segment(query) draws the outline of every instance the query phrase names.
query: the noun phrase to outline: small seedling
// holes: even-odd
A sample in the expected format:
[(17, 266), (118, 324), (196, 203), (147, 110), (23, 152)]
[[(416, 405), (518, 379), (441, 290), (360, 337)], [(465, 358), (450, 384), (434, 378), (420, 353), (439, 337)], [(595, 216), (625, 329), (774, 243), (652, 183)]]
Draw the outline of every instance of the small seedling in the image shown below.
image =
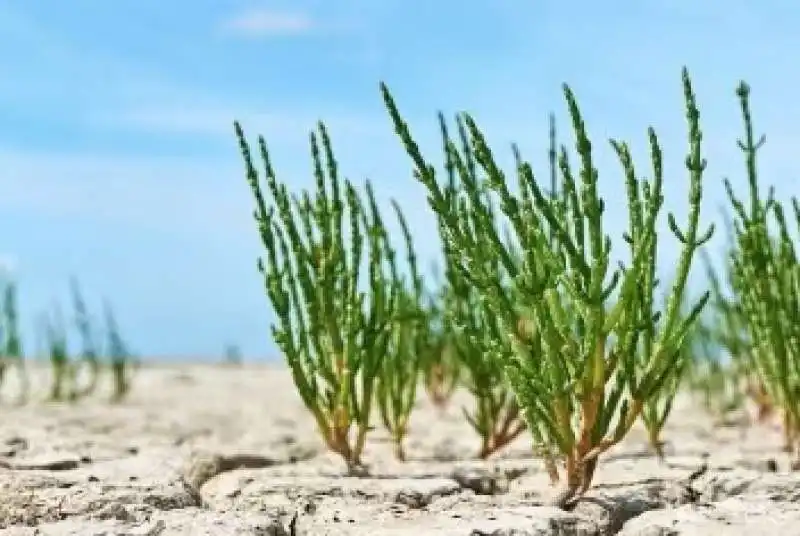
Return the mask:
[(74, 372), (68, 350), (67, 337), (60, 308), (56, 306), (52, 316), (44, 314), (41, 319), (52, 370), (52, 380), (49, 398), (52, 401), (60, 401), (67, 399), (74, 401), (77, 397), (76, 391), (72, 388), (74, 384)]
[[(91, 395), (97, 387), (100, 371), (100, 364), (90, 317), (77, 280), (74, 276), (70, 281), (70, 285), (74, 314), (74, 322), (80, 338), (82, 347), (79, 363), (84, 364), (88, 370), (88, 382), (82, 387), (75, 384), (73, 398), (82, 398)], [(73, 364), (77, 369), (78, 363)]]
[(120, 333), (119, 327), (111, 306), (108, 301), (104, 301), (103, 307), (107, 338), (107, 346), (106, 350), (109, 356), (113, 380), (113, 389), (111, 397), (111, 402), (120, 402), (127, 396), (131, 388), (135, 359)]
[(461, 381), (462, 369), (455, 346), (456, 342), (453, 333), (445, 329), (444, 311), (442, 306), (446, 290), (442, 284), (440, 290), (430, 301), (428, 307), (428, 314), (431, 325), (431, 342), (422, 357), (421, 370), (421, 379), (428, 397), (435, 407), (442, 411), (446, 409)]
[(25, 365), (19, 326), (17, 300), (17, 285), (12, 281), (6, 281), (3, 287), (2, 318), (3, 357), (0, 366), (0, 385), (5, 377), (5, 372), (9, 366), (16, 368), (19, 374), (20, 388), (18, 403), (23, 404), (28, 400), (30, 387)]

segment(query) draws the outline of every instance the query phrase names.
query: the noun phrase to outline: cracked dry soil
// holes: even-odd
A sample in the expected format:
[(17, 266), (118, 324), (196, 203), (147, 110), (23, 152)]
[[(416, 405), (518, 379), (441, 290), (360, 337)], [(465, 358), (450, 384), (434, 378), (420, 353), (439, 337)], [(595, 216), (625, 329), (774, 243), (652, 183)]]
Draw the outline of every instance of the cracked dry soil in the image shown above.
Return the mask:
[[(546, 506), (553, 493), (539, 462), (531, 457), (527, 436), (487, 463), (473, 460), (478, 440), (463, 421), (458, 407), (469, 399), (458, 399), (443, 415), (421, 398), (407, 446), (410, 462), (394, 462), (385, 434), (379, 429), (372, 435), (367, 454), (371, 477), (345, 477), (341, 461), (324, 450), (285, 370), (267, 366), (224, 367), (220, 366), (175, 366), (143, 367), (130, 400), (118, 406), (107, 405), (102, 397), (69, 406), (34, 401), (16, 408), (8, 394), (4, 394), (0, 432), (0, 536), (67, 535), (428, 535), (432, 536), (617, 535), (800, 535), (800, 475), (791, 472), (778, 429), (767, 425), (717, 425), (687, 398), (680, 399), (665, 433), (668, 457), (661, 463), (646, 453), (643, 430), (635, 429), (623, 443), (602, 458), (593, 490), (570, 512)], [(46, 392), (46, 371), (33, 369), (37, 394)]]

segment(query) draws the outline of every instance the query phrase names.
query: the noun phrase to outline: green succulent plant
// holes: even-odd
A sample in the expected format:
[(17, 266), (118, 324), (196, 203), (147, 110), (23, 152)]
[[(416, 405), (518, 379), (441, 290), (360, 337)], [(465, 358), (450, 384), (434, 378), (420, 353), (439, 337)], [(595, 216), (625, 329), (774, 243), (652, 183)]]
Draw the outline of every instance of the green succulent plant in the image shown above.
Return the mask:
[(302, 400), (315, 419), (319, 432), (328, 448), (342, 457), (351, 472), (363, 472), (365, 468), (362, 457), (376, 404), (379, 377), (399, 371), (384, 367), (384, 358), (391, 350), (397, 310), (403, 287), (393, 278), (387, 258), (386, 233), (368, 180), (366, 186), (368, 207), (350, 180), (340, 178), (330, 139), (324, 124), (319, 124), (317, 133), (311, 133), (310, 141), (316, 187), (313, 191), (290, 192), (286, 183), (279, 182), (273, 169), (265, 140), (259, 136), (258, 144), (264, 167), (263, 178), (270, 201), (266, 200), (250, 149), (240, 125), (236, 122), (235, 129), (255, 204), (255, 217), (265, 254), (258, 264), (268, 297), (278, 319), (272, 327), (273, 338), (285, 357)]
[[(796, 454), (796, 464), (800, 465), (800, 266), (784, 205), (776, 199), (772, 187), (764, 198), (759, 187), (757, 171), (757, 152), (764, 145), (765, 137), (755, 138), (749, 101), (750, 87), (742, 81), (737, 90), (744, 122), (745, 136), (738, 144), (745, 157), (748, 193), (744, 201), (736, 195), (729, 180), (725, 179), (725, 186), (733, 210), (735, 239), (729, 258), (731, 265), (731, 282), (735, 296), (735, 304), (743, 318), (750, 343), (750, 362), (763, 390), (754, 394), (765, 396), (783, 415), (786, 449)], [(791, 213), (795, 227), (800, 228), (800, 204), (796, 198), (791, 198)]]
[[(529, 165), (515, 152), (517, 163), (517, 192), (512, 192), (506, 174), (500, 170), (478, 126), (468, 113), (462, 116), (469, 134), (469, 146), (480, 173), (470, 171), (470, 156), (450, 140), (446, 147), (460, 183), (455, 199), (436, 178), (435, 168), (424, 159), (385, 84), (380, 87), (396, 130), (415, 166), (415, 177), (427, 188), (429, 203), (440, 223), (442, 241), (452, 250), (453, 268), (479, 292), (480, 315), (496, 322), (483, 328), (482, 335), (491, 357), (502, 365), (535, 442), (554, 479), (558, 476), (556, 460), (563, 461), (566, 484), (556, 503), (564, 505), (590, 488), (598, 456), (623, 439), (640, 415), (646, 403), (663, 389), (679, 365), (679, 349), (708, 298), (706, 293), (684, 316), (679, 310), (693, 256), (714, 231), (698, 231), (704, 161), (701, 154), (700, 118), (688, 73), (683, 71), (683, 87), (689, 130), (689, 150), (686, 162), (689, 178), (689, 220), (686, 228), (680, 229), (671, 213), (666, 220), (681, 246), (678, 268), (664, 311), (653, 311), (654, 278), (658, 240), (656, 225), (663, 201), (661, 150), (654, 130), (649, 130), (653, 175), (651, 180), (638, 179), (626, 144), (612, 141), (624, 171), (631, 227), (625, 237), (630, 253), (630, 261), (609, 274), (611, 239), (603, 230), (605, 204), (598, 193), (598, 178), (580, 110), (569, 86), (563, 86), (581, 163), (578, 182), (574, 177), (566, 149), (562, 147), (559, 158), (561, 185), (559, 196), (545, 196)], [(510, 240), (505, 240), (487, 194), (498, 200), (498, 207), (510, 227)], [(525, 338), (518, 328), (521, 317), (531, 319), (531, 333)]]

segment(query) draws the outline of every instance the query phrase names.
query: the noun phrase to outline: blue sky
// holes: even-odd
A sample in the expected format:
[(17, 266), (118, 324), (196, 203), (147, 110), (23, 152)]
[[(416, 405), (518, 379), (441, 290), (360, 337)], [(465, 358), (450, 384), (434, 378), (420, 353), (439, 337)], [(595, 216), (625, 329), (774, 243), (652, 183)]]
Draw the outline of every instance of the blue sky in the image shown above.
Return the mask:
[[(788, 196), (796, 193), (799, 108), (792, 101), (800, 76), (795, 54), (800, 48), (800, 4), (786, 0), (709, 2), (640, 0), (636, 2), (558, 2), (554, 0), (372, 1), (142, 0), (0, 0), (0, 254), (17, 277), (29, 345), (33, 316), (58, 301), (68, 306), (68, 277), (78, 275), (90, 304), (98, 311), (103, 296), (113, 301), (125, 335), (146, 356), (216, 358), (227, 341), (238, 343), (247, 357), (275, 356), (268, 329), (272, 316), (254, 265), (260, 249), (251, 215), (252, 204), (232, 131), (232, 120), (239, 119), (250, 137), (266, 135), (279, 175), (295, 188), (310, 185), (307, 132), (319, 118), (328, 124), (343, 173), (357, 181), (371, 177), (382, 200), (395, 196), (406, 209), (422, 258), (433, 259), (438, 250), (421, 187), (410, 177), (410, 164), (394, 136), (379, 95), (378, 81), (386, 80), (425, 152), (439, 162), (435, 112), (473, 112), (504, 164), (510, 162), (509, 142), (517, 141), (542, 176), (546, 176), (547, 114), (555, 110), (566, 137), (565, 109), (559, 85), (566, 80), (576, 92), (596, 148), (602, 188), (610, 206), (608, 230), (617, 238), (625, 223), (621, 174), (605, 139), (612, 136), (630, 141), (642, 172), (648, 171), (646, 127), (653, 124), (665, 147), (667, 207), (685, 217), (686, 175), (682, 166), (687, 144), (679, 68), (689, 66), (700, 105), (708, 166), (704, 217), (709, 222), (723, 202), (722, 175), (742, 186), (743, 162), (734, 143), (742, 129), (734, 88), (742, 77), (751, 83), (757, 130), (769, 135), (761, 160), (762, 177)], [(678, 250), (667, 241), (660, 254), (664, 271), (673, 266)]]

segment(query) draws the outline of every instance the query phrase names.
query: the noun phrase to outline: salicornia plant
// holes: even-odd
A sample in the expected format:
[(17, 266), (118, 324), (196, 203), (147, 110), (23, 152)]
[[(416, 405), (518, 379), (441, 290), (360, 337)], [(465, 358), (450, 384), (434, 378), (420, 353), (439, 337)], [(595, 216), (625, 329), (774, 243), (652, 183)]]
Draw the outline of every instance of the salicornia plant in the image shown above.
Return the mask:
[(473, 407), (462, 410), (467, 421), (480, 438), (480, 446), (477, 452), (479, 458), (486, 459), (516, 439), (525, 429), (525, 421), (513, 392), (504, 378), (501, 364), (492, 353), (491, 348), (494, 339), (501, 336), (500, 327), (494, 318), (490, 317), (480, 306), (478, 294), (460, 277), (453, 275), (451, 279), (450, 293), (445, 304), (448, 316), (447, 325), (452, 336), (453, 352), (464, 368), (461, 380), (473, 398)]
[(75, 400), (78, 394), (74, 388), (74, 372), (68, 350), (67, 337), (62, 314), (60, 308), (56, 307), (52, 315), (43, 315), (41, 319), (46, 341), (52, 372), (51, 386), (49, 400), (54, 401), (60, 401), (66, 399)]
[[(468, 422), (481, 438), (481, 444), (477, 454), (479, 458), (487, 458), (517, 438), (525, 430), (525, 422), (514, 394), (504, 379), (502, 364), (493, 353), (493, 346), (501, 334), (502, 326), (491, 312), (481, 307), (480, 289), (472, 282), (468, 274), (461, 270), (459, 253), (446, 239), (443, 243), (446, 282), (443, 305), (446, 331), (452, 334), (451, 342), (456, 358), (462, 365), (464, 372), (461, 379), (474, 399), (474, 408), (462, 410)], [(446, 163), (447, 181), (443, 188), (446, 203), (454, 210), (460, 193), (467, 190), (459, 190), (455, 163), (446, 149)], [(473, 185), (477, 180), (477, 170), (464, 124), (459, 118), (456, 123), (464, 153), (466, 179)], [(485, 258), (487, 271), (500, 273), (501, 267), (497, 258)], [(444, 117), (440, 113), (439, 122), (445, 149), (450, 138)], [(486, 198), (486, 216), (493, 221), (494, 216), (493, 208), (489, 205), (490, 199)], [(476, 240), (480, 241), (483, 230), (476, 227), (472, 231)], [(439, 219), (440, 233), (447, 223)]]
[[(642, 410), (642, 421), (647, 431), (649, 444), (653, 451), (660, 459), (664, 458), (664, 442), (661, 437), (662, 431), (671, 412), (675, 398), (684, 379), (693, 362), (693, 354), (698, 344), (698, 333), (699, 320), (695, 322), (687, 333), (681, 345), (675, 349), (676, 354), (673, 358), (676, 362), (670, 373), (665, 379), (661, 388), (645, 401)], [(652, 351), (647, 352), (646, 348), (639, 355), (646, 360)], [(681, 305), (688, 304), (686, 293)], [(690, 312), (681, 307), (684, 315)], [(665, 302), (664, 309), (669, 305)]]
[(445, 327), (445, 312), (443, 304), (447, 291), (446, 285), (434, 285), (438, 290), (431, 296), (428, 306), (428, 314), (431, 326), (431, 343), (422, 357), (421, 370), (421, 379), (429, 399), (440, 411), (444, 411), (460, 384), (462, 373), (462, 367), (456, 353), (454, 334)]
[(443, 313), (440, 309), (440, 305), (433, 302), (431, 316), (439, 324), (439, 329), (434, 332), (434, 339), (428, 351), (423, 357), (423, 363), (421, 373), (424, 386), (430, 400), (440, 411), (444, 411), (450, 402), (459, 385), (462, 378), (462, 367), (455, 349), (455, 342), (453, 334), (444, 330), (442, 317)]
[(272, 327), (273, 338), (287, 360), (294, 382), (305, 405), (313, 415), (320, 433), (328, 448), (343, 457), (351, 471), (363, 469), (362, 456), (374, 409), (376, 383), (391, 340), (393, 314), (398, 290), (387, 274), (382, 229), (367, 212), (351, 181), (340, 179), (329, 136), (323, 124), (319, 123), (319, 134), (311, 133), (311, 148), (317, 188), (292, 194), (285, 183), (279, 182), (272, 167), (265, 140), (260, 136), (258, 143), (264, 166), (263, 175), (270, 201), (266, 201), (250, 150), (240, 125), (236, 122), (235, 129), (245, 164), (247, 177), (255, 202), (254, 215), (266, 254), (258, 263), (268, 297), (277, 316), (277, 322)]
[[(729, 371), (738, 388), (755, 404), (757, 411), (757, 421), (764, 422), (773, 414), (774, 406), (762, 379), (758, 376), (751, 340), (747, 327), (748, 319), (740, 301), (734, 296), (729, 296), (723, 290), (723, 284), (719, 276), (707, 260), (707, 273), (712, 292), (711, 309), (715, 313), (717, 321), (713, 324), (709, 334), (725, 351), (730, 359)], [(732, 290), (736, 277), (735, 261), (737, 244), (733, 224), (726, 213), (725, 220), (729, 229), (729, 240), (728, 249), (724, 255), (725, 263), (723, 268), (727, 290)]]
[(2, 349), (3, 355), (0, 359), (0, 384), (5, 378), (5, 374), (9, 366), (15, 367), (19, 373), (20, 385), (19, 403), (25, 403), (29, 395), (29, 383), (25, 366), (19, 327), (17, 297), (17, 286), (12, 280), (4, 281), (2, 304)]
[[(590, 488), (598, 456), (623, 439), (638, 418), (646, 402), (660, 391), (678, 366), (678, 352), (689, 329), (708, 298), (708, 293), (683, 317), (680, 306), (694, 253), (711, 235), (714, 229), (698, 234), (703, 170), (699, 116), (688, 73), (683, 69), (683, 86), (689, 130), (689, 152), (685, 162), (689, 177), (689, 212), (687, 228), (681, 230), (670, 213), (668, 225), (682, 246), (666, 310), (654, 313), (650, 307), (656, 287), (651, 277), (658, 243), (656, 226), (663, 202), (661, 149), (654, 130), (648, 129), (654, 175), (651, 180), (638, 179), (626, 144), (612, 141), (623, 167), (631, 225), (626, 237), (631, 259), (609, 275), (612, 240), (604, 231), (604, 203), (598, 191), (598, 175), (580, 111), (570, 87), (563, 85), (581, 162), (580, 179), (575, 180), (565, 147), (560, 152), (561, 189), (558, 197), (544, 194), (529, 165), (517, 155), (517, 191), (513, 193), (505, 174), (499, 169), (480, 130), (468, 114), (463, 115), (479, 174), (471, 173), (466, 157), (451, 141), (446, 145), (460, 181), (459, 194), (452, 199), (420, 152), (385, 85), (382, 93), (397, 132), (415, 165), (417, 178), (427, 187), (430, 204), (441, 222), (442, 239), (454, 253), (452, 263), (480, 294), (479, 306), (484, 317), (497, 319), (499, 336), (491, 340), (491, 355), (503, 365), (535, 441), (556, 478), (554, 459), (563, 459), (567, 484), (555, 503), (563, 506)], [(513, 244), (503, 239), (498, 220), (492, 217), (485, 193), (491, 191), (510, 227)], [(518, 325), (523, 318), (530, 318), (529, 332), (521, 334)]]
[[(747, 330), (752, 346), (752, 356), (756, 371), (769, 399), (783, 413), (784, 429), (787, 450), (795, 451), (800, 464), (800, 265), (783, 205), (775, 199), (772, 188), (764, 199), (759, 189), (757, 173), (757, 152), (764, 142), (764, 138), (755, 141), (749, 102), (749, 87), (743, 81), (737, 90), (745, 126), (745, 138), (738, 143), (745, 156), (749, 195), (745, 201), (736, 196), (729, 181), (724, 182), (734, 212), (735, 244), (731, 257), (733, 276), (732, 284), (737, 301), (746, 319)], [(796, 198), (792, 198), (792, 210), (796, 226), (800, 227), (800, 204)]]
[(404, 238), (408, 268), (408, 281), (402, 277), (398, 270), (395, 250), (383, 225), (370, 187), (368, 191), (368, 198), (374, 220), (382, 231), (385, 253), (391, 274), (391, 279), (397, 287), (397, 301), (389, 346), (377, 384), (377, 400), (381, 418), (392, 439), (396, 459), (406, 460), (404, 441), (408, 431), (409, 420), (415, 404), (421, 364), (432, 343), (431, 322), (425, 302), (425, 291), (422, 278), (419, 273), (411, 234), (404, 216), (398, 204), (392, 202)]
[[(690, 387), (703, 393), (705, 407), (721, 417), (728, 412), (742, 406), (746, 395), (756, 404), (759, 422), (765, 420), (772, 412), (772, 405), (760, 380), (755, 372), (751, 345), (747, 333), (745, 315), (738, 301), (724, 290), (720, 274), (713, 266), (707, 252), (702, 255), (711, 292), (711, 298), (703, 316), (698, 323), (697, 334), (701, 342), (701, 348), (695, 355), (690, 372)], [(721, 274), (725, 276), (725, 287), (731, 287), (734, 275), (731, 254), (733, 250), (727, 250), (723, 256), (725, 263)], [(731, 233), (729, 247), (735, 247), (735, 238)]]
[(224, 353), (223, 362), (228, 365), (237, 366), (241, 366), (243, 361), (241, 349), (237, 344), (233, 343), (227, 343), (224, 349)]
[(118, 323), (109, 302), (104, 300), (103, 309), (107, 340), (106, 349), (110, 362), (113, 381), (113, 388), (111, 398), (111, 402), (119, 402), (127, 396), (131, 388), (135, 360), (127, 344), (121, 335)]
[(82, 346), (80, 360), (83, 363), (87, 366), (89, 375), (87, 384), (81, 388), (76, 385), (74, 388), (76, 397), (82, 397), (90, 395), (95, 391), (98, 381), (100, 369), (100, 364), (90, 317), (77, 280), (74, 277), (70, 279), (70, 288), (73, 306), (75, 326), (80, 337)]

